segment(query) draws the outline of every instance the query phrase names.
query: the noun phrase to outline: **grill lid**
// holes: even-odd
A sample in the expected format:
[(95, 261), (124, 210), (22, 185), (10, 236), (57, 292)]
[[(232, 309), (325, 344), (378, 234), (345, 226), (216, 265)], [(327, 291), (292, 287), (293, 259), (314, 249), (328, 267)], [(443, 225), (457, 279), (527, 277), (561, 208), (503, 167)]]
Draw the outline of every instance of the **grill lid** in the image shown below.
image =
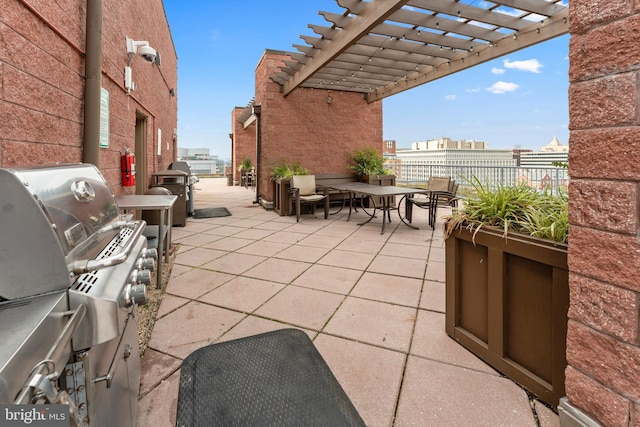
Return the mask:
[(14, 169), (0, 169), (0, 272), (0, 301), (26, 297), (67, 288), (71, 285), (71, 277), (68, 267), (73, 261), (81, 259), (93, 259), (99, 252), (120, 230), (113, 226), (120, 218), (117, 202), (105, 179), (94, 165), (83, 164), (36, 168)]

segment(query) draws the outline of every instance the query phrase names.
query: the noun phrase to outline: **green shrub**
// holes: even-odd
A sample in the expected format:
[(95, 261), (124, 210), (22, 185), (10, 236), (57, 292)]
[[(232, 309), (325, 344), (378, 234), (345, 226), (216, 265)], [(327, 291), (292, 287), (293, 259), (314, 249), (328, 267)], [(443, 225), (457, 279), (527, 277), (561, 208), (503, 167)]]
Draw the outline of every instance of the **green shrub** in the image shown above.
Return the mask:
[(309, 171), (301, 166), (300, 162), (281, 162), (273, 167), (271, 171), (270, 177), (273, 179), (281, 178), (286, 179), (290, 179), (294, 175), (308, 175)]
[(445, 224), (445, 235), (449, 236), (454, 230), (465, 228), (471, 230), (475, 234), (483, 227), (496, 227), (503, 231), (505, 239), (510, 231), (523, 233), (536, 237), (563, 243), (567, 243), (569, 226), (568, 219), (568, 198), (565, 192), (557, 193), (547, 189), (539, 191), (525, 185), (511, 186), (498, 185), (496, 189), (490, 189), (488, 185), (482, 185), (477, 178), (473, 178), (470, 183), (473, 190), (470, 196), (464, 200), (464, 208), (448, 217)]
[(392, 173), (392, 171), (384, 168), (384, 157), (378, 154), (376, 150), (372, 148), (366, 148), (357, 150), (350, 155), (350, 159), (353, 164), (348, 168), (360, 176), (371, 175), (388, 175)]

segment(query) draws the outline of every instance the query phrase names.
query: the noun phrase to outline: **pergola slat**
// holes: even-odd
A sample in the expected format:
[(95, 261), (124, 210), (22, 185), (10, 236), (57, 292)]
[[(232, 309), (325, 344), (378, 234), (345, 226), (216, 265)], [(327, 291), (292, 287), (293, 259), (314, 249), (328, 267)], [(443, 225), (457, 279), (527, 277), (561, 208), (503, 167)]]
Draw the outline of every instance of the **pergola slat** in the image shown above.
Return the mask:
[(301, 36), (307, 45), (293, 45), (301, 53), (289, 52), (290, 58), (273, 79), (281, 85), (285, 96), (297, 87), (308, 87), (363, 92), (370, 103), (377, 100), (567, 33), (568, 29), (568, 7), (563, 5), (562, 0), (492, 0), (469, 4), (459, 0), (335, 0), (345, 10), (343, 14), (319, 12), (333, 26), (308, 25), (319, 37)]

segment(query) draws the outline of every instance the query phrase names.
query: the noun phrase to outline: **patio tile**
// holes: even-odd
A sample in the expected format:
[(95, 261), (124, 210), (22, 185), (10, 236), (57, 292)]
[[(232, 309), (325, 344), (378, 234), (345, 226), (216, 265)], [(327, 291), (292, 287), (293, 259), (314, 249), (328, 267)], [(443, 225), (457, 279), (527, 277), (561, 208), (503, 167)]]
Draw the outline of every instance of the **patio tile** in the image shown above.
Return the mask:
[(265, 241), (274, 242), (294, 244), (309, 236), (305, 233), (299, 233), (287, 231), (280, 231), (272, 234), (264, 238)]
[(272, 282), (246, 277), (236, 277), (223, 285), (197, 299), (200, 301), (227, 308), (244, 312), (251, 313), (266, 301), (283, 288), (283, 285)]
[(420, 293), (422, 286), (422, 280), (414, 278), (398, 277), (393, 277), (381, 274), (366, 272), (368, 273), (364, 273), (351, 293), (351, 296), (354, 296), (388, 303), (413, 307), (417, 307), (420, 297)]
[(324, 326), (327, 321), (333, 314), (344, 298), (340, 295), (294, 286), (288, 286), (255, 312), (254, 314), (304, 328), (319, 330)]
[(305, 246), (303, 250), (298, 246), (292, 245), (275, 255), (276, 258), (280, 258), (285, 259), (313, 263), (317, 261), (321, 258), (328, 253), (329, 249), (309, 246)]
[(268, 235), (273, 234), (273, 230), (270, 230), (253, 228), (251, 229), (246, 229), (233, 235), (234, 237), (241, 238), (253, 239), (255, 240), (262, 239)]
[(505, 426), (532, 427), (536, 426), (526, 393), (514, 383), (508, 379), (471, 370), (462, 369), (435, 361), (410, 356), (408, 361), (399, 402), (395, 426), (432, 426), (436, 425), (457, 426)]
[(418, 245), (407, 245), (405, 241), (405, 243), (397, 243), (387, 242), (380, 251), (380, 255), (389, 255), (398, 257), (413, 258), (422, 260), (426, 260), (429, 253), (429, 247), (425, 245), (424, 246)]
[(269, 258), (266, 257), (246, 254), (234, 253), (228, 253), (228, 254), (203, 265), (202, 268), (203, 268), (236, 275), (241, 274)]
[(184, 265), (177, 264), (173, 263), (175, 264), (172, 267), (170, 275), (170, 279), (172, 279), (181, 275), (189, 271), (193, 270), (193, 267)]
[(370, 254), (377, 254), (380, 250), (384, 244), (384, 241), (378, 240), (369, 240), (362, 238), (358, 238), (351, 236), (339, 244), (336, 249), (348, 251), (353, 252), (360, 252)]
[(356, 270), (315, 264), (306, 270), (306, 271), (296, 278), (293, 284), (304, 287), (331, 292), (339, 293), (344, 295), (348, 294), (360, 277), (363, 272)]
[[(270, 320), (255, 316), (248, 316), (221, 337), (219, 341), (227, 341), (244, 337), (283, 329), (292, 328), (292, 326), (287, 324)], [(317, 332), (295, 327), (305, 332), (312, 340), (317, 334)]]
[(496, 371), (468, 350), (448, 336), (445, 331), (445, 314), (420, 310), (417, 317), (417, 321), (410, 352), (413, 355), (425, 357), (437, 361), (480, 371), (490, 374), (499, 375)]
[(180, 372), (178, 371), (162, 382), (139, 401), (136, 427), (174, 427), (176, 423), (176, 418)]
[(374, 257), (374, 254), (346, 251), (335, 249), (326, 254), (324, 257), (317, 261), (320, 264), (363, 270), (370, 264)]
[(186, 298), (193, 299), (210, 291), (232, 279), (234, 276), (229, 274), (221, 273), (203, 269), (194, 269), (170, 281), (166, 288), (167, 293)]
[(324, 334), (319, 334), (314, 343), (363, 419), (368, 427), (387, 426), (392, 425), (398, 393), (404, 367), (405, 355), (397, 352), (353, 341), (335, 337)]
[(237, 227), (252, 228), (262, 228), (258, 226), (263, 225), (264, 221), (253, 219), (242, 219), (233, 223), (233, 226)]
[(551, 409), (547, 406), (541, 402), (536, 400), (535, 405), (536, 413), (540, 422), (540, 427), (560, 427), (559, 416)]
[(420, 304), (420, 308), (423, 309), (445, 313), (446, 295), (446, 287), (444, 282), (437, 282), (426, 280), (424, 282)]
[(312, 264), (303, 262), (274, 258), (270, 258), (247, 271), (242, 275), (282, 283), (290, 283), (297, 277), (310, 267)]
[(180, 369), (182, 360), (177, 358), (160, 353), (152, 349), (145, 350), (141, 364), (141, 368), (140, 395), (144, 395), (150, 391), (156, 386), (175, 372)]
[(242, 253), (265, 256), (271, 257), (285, 249), (291, 246), (289, 245), (291, 244), (273, 242), (269, 242), (262, 240), (260, 240), (243, 247), (237, 250), (238, 253)]
[(209, 249), (215, 249), (228, 252), (237, 250), (241, 248), (250, 245), (256, 241), (252, 239), (248, 239), (233, 237), (225, 237), (218, 240), (213, 241), (206, 245), (205, 247)]
[(160, 318), (166, 315), (176, 309), (184, 305), (191, 300), (169, 294), (165, 294), (162, 299), (160, 306), (156, 315), (156, 318)]
[(425, 279), (440, 282), (446, 282), (446, 271), (444, 262), (439, 262), (433, 261), (428, 263), (426, 268)]
[(338, 236), (330, 236), (317, 234), (313, 234), (308, 236), (299, 242), (299, 245), (306, 246), (311, 246), (332, 249), (341, 243), (345, 239)]
[(383, 347), (408, 352), (415, 321), (416, 310), (410, 308), (384, 303), (348, 297), (326, 326), (324, 332), (364, 342)]
[(203, 233), (198, 233), (183, 237), (178, 240), (175, 237), (172, 231), (172, 239), (175, 243), (177, 240), (180, 244), (188, 246), (196, 247), (205, 245), (221, 238), (221, 236)]
[(220, 336), (244, 318), (244, 314), (193, 301), (158, 320), (155, 324), (149, 347), (155, 350), (183, 359), (196, 349), (217, 341)]
[(432, 247), (429, 253), (429, 261), (434, 261), (444, 263), (446, 258), (445, 254), (446, 252), (444, 247), (434, 247), (436, 246)]
[(211, 229), (210, 233), (213, 234), (223, 236), (231, 236), (236, 234), (245, 230), (245, 228), (227, 225), (227, 226), (222, 227), (218, 227)]
[(425, 273), (426, 261), (412, 258), (406, 258), (384, 255), (378, 255), (367, 269), (368, 271), (392, 275), (417, 278), (422, 279)]
[(196, 247), (194, 248), (190, 248), (186, 246), (182, 246), (175, 259), (175, 263), (190, 266), (197, 267), (212, 260), (224, 255), (225, 252), (217, 250)]

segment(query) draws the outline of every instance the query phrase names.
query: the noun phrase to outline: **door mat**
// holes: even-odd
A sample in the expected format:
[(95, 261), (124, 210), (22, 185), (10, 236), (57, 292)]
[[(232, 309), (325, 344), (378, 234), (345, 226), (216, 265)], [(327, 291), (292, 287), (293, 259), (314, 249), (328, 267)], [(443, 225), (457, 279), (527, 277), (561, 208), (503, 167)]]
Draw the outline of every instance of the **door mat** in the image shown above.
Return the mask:
[(231, 214), (228, 209), (223, 207), (213, 208), (195, 209), (193, 214), (193, 218), (199, 219), (230, 216)]

